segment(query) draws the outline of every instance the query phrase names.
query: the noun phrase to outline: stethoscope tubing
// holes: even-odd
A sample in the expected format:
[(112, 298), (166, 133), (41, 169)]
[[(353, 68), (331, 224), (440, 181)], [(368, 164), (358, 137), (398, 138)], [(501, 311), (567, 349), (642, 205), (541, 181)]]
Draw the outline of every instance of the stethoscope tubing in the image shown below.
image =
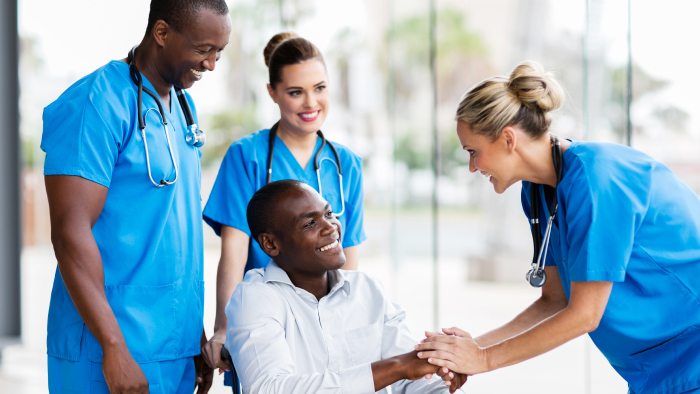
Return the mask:
[[(137, 114), (139, 127), (144, 145), (148, 176), (151, 182), (158, 188), (174, 184), (178, 178), (178, 169), (174, 155), (169, 134), (168, 124), (163, 107), (157, 95), (149, 89), (143, 86), (143, 78), (135, 63), (135, 51), (138, 46), (134, 46), (129, 53), (127, 60), (129, 67), (131, 79), (137, 87)], [(150, 161), (146, 136), (146, 117), (149, 111), (155, 108), (149, 108), (144, 116), (142, 108), (143, 98), (143, 91), (153, 98), (158, 107), (158, 112), (164, 129), (169, 152), (175, 171), (175, 177), (172, 181), (164, 179), (158, 183), (154, 181), (151, 170)], [(184, 115), (187, 125), (187, 130), (186, 140), (188, 144), (197, 147), (201, 147), (206, 140), (205, 133), (198, 129), (183, 90), (176, 87), (176, 94)]]
[[(531, 183), (531, 199), (530, 221), (533, 240), (534, 250), (533, 260), (531, 264), (531, 269), (526, 276), (527, 279), (533, 287), (540, 287), (546, 282), (546, 275), (544, 271), (545, 264), (551, 237), (552, 228), (558, 207), (557, 196), (555, 187), (552, 194), (550, 210), (543, 241), (542, 237), (539, 220), (541, 201), (539, 194), (540, 184)], [(561, 150), (561, 145), (557, 137), (552, 134), (552, 158), (558, 185), (561, 181), (563, 174), (563, 160)], [(542, 281), (533, 282), (534, 277), (538, 278)]]
[[(336, 167), (339, 179), (339, 184), (341, 204), (341, 209), (340, 213), (333, 213), (336, 218), (344, 214), (345, 208), (342, 171), (340, 157), (334, 145), (329, 140), (328, 142), (320, 129), (316, 133), (321, 140), (321, 145), (314, 155), (313, 164), (319, 186), (319, 194), (323, 195), (322, 190), (322, 186), (320, 174), (320, 169), (321, 163), (325, 160), (331, 161)], [(267, 184), (271, 183), (272, 173), (272, 165), (275, 142), (279, 121), (272, 126), (268, 140), (268, 155), (267, 160), (266, 183)], [(334, 156), (335, 162), (328, 157), (324, 158), (319, 161), (319, 156), (327, 142)]]

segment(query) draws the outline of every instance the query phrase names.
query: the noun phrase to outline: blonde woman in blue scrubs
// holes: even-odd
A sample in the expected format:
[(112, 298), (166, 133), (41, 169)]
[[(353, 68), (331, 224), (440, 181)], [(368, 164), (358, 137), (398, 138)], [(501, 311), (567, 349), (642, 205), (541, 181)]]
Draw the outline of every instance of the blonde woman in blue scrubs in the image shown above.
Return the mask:
[[(286, 179), (299, 180), (319, 190), (314, 164), (319, 149), (318, 159), (323, 196), (331, 205), (332, 210), (337, 214), (344, 210), (339, 218), (342, 228), (341, 242), (347, 259), (344, 269), (356, 269), (358, 264), (358, 245), (366, 239), (363, 223), (362, 159), (349, 149), (337, 143), (323, 143), (317, 132), (322, 127), (330, 107), (329, 80), (322, 54), (311, 42), (292, 33), (281, 33), (272, 37), (264, 51), (265, 62), (269, 70), (269, 83), (267, 87), (270, 97), (280, 108), (280, 118), (277, 124), (272, 158), (271, 181)], [(225, 155), (214, 186), (204, 210), (204, 219), (222, 239), (222, 252), (217, 274), (217, 309), (214, 335), (201, 350), (210, 366), (219, 366), (220, 350), (225, 341), (227, 320), (224, 309), (237, 284), (241, 282), (247, 270), (266, 267), (270, 259), (251, 238), (246, 216), (247, 204), (255, 192), (267, 183), (270, 128), (246, 136), (234, 142)], [(339, 188), (340, 179), (336, 165), (342, 169), (342, 194)], [(330, 144), (337, 150), (340, 164), (331, 150)]]
[(534, 216), (542, 225), (533, 224), (533, 234), (545, 240), (551, 208), (556, 206), (549, 245), (544, 241), (546, 277), (530, 277), (531, 284), (543, 287), (541, 297), (511, 321), (502, 326), (475, 338), (459, 328), (444, 329), (444, 334), (432, 333), (417, 347), (419, 357), (454, 371), (471, 375), (506, 367), (545, 353), (587, 332), (615, 370), (629, 383), (629, 393), (646, 394), (697, 392), (700, 385), (700, 198), (663, 164), (636, 150), (617, 144), (560, 140), (548, 132), (551, 119), (549, 112), (561, 106), (563, 94), (558, 82), (538, 64), (527, 62), (516, 67), (509, 77), (494, 77), (481, 82), (466, 93), (457, 110), (457, 133), (463, 148), (470, 153), (470, 170), (486, 175), (498, 194), (522, 180), (522, 204), (528, 221)]

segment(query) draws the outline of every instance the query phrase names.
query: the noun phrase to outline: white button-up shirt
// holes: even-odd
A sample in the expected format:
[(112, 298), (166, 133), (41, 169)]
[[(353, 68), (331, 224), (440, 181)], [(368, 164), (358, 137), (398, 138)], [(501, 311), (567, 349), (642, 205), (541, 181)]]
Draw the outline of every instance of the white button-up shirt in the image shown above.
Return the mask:
[[(226, 345), (232, 356), (244, 393), (340, 393), (347, 394), (374, 393), (374, 384), (370, 363), (412, 351), (416, 342), (405, 323), (405, 313), (402, 308), (390, 301), (379, 281), (361, 272), (353, 271), (330, 271), (331, 291), (319, 301), (310, 293), (294, 286), (285, 271), (272, 260), (266, 268), (251, 270), (237, 287), (226, 307), (228, 322)], [(435, 374), (432, 379), (402, 380), (392, 385), (392, 393), (448, 393), (448, 386)], [(378, 393), (388, 393), (385, 388)]]

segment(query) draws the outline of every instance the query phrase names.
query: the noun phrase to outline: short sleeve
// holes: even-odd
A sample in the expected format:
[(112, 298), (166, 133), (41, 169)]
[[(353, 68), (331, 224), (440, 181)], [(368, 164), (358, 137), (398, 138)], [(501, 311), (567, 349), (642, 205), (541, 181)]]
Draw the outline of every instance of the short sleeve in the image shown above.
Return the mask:
[(71, 88), (44, 110), (41, 148), (46, 152), (44, 175), (72, 175), (81, 177), (107, 187), (110, 186), (113, 170), (117, 162), (124, 132), (121, 128), (128, 124), (129, 114), (120, 106), (107, 106), (103, 103), (118, 99), (108, 91), (96, 95), (95, 91), (98, 87), (94, 86), (88, 89), (84, 87)]
[(355, 246), (365, 241), (367, 237), (365, 233), (363, 221), (364, 215), (364, 200), (363, 177), (363, 164), (362, 160), (359, 156), (353, 155), (352, 160), (352, 167), (350, 168), (349, 191), (349, 195), (347, 201), (345, 214), (347, 215), (345, 233), (343, 237), (343, 247), (350, 247)]
[[(524, 212), (527, 218), (529, 226), (531, 230), (531, 222), (530, 211), (531, 207), (529, 199), (530, 194), (531, 182), (524, 182), (521, 191), (521, 201)], [(551, 241), (549, 247), (550, 251), (546, 256), (545, 262), (545, 266), (556, 266), (556, 262), (554, 259), (554, 254), (550, 249), (554, 247)], [(542, 223), (542, 218), (540, 218), (540, 222)], [(546, 228), (545, 229), (541, 229), (543, 233)], [(534, 244), (533, 246), (533, 255), (534, 253)]]
[(225, 155), (203, 213), (204, 221), (211, 226), (217, 235), (221, 235), (221, 224), (233, 227), (245, 233), (249, 236), (251, 235), (247, 222), (246, 212), (248, 203), (255, 192), (255, 183), (257, 167), (257, 162), (246, 160), (243, 144), (235, 141)]
[(588, 174), (584, 166), (579, 166), (569, 175), (574, 179), (565, 191), (566, 223), (567, 230), (566, 241), (569, 245), (568, 266), (571, 281), (608, 281), (619, 282), (624, 281), (627, 267), (632, 251), (636, 229), (642, 219), (644, 193), (640, 193), (640, 185), (630, 187), (629, 182), (637, 182), (632, 179), (626, 181), (607, 174)]

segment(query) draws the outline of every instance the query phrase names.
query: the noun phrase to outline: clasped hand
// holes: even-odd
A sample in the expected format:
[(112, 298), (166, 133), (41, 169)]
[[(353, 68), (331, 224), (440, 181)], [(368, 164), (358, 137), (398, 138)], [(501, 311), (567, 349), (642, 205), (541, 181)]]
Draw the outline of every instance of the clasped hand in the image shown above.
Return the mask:
[(436, 366), (446, 368), (453, 372), (468, 375), (472, 375), (488, 371), (488, 364), (485, 349), (478, 346), (470, 334), (458, 328), (454, 328), (443, 329), (443, 333), (437, 332), (426, 332), (426, 338), (421, 341), (415, 348), (418, 353), (418, 357), (422, 359), (427, 359), (428, 362)]

